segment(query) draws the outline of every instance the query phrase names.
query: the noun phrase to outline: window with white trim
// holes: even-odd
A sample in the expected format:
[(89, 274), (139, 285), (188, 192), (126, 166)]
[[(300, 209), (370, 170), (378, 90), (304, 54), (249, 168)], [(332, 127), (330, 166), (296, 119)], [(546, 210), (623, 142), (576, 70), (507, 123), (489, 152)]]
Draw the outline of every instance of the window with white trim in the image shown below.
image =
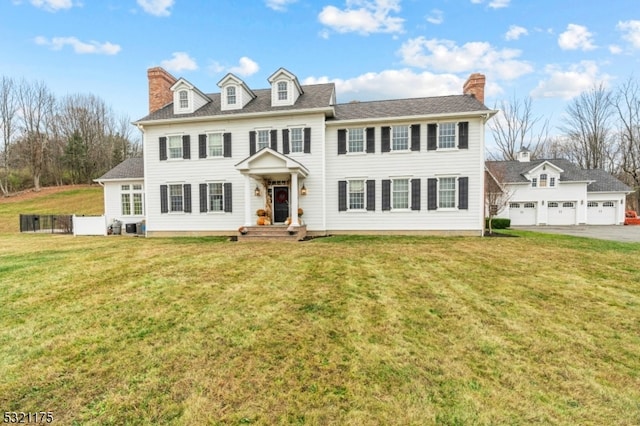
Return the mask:
[(303, 133), (303, 128), (290, 128), (290, 152), (294, 153), (299, 152), (304, 152)]
[(547, 174), (541, 174), (539, 178), (539, 187), (547, 187)]
[(235, 105), (236, 103), (236, 87), (234, 86), (228, 86), (226, 90), (227, 100), (227, 104), (230, 105)]
[(456, 208), (456, 177), (443, 177), (438, 179), (438, 208)]
[(348, 180), (348, 210), (365, 210), (365, 180)]
[(392, 179), (392, 190), (391, 209), (409, 209), (409, 179)]
[(587, 203), (587, 207), (591, 208), (598, 207), (598, 202), (590, 201)]
[(518, 203), (510, 203), (509, 207), (512, 208), (520, 208), (520, 204)]
[(525, 203), (524, 204), (524, 208), (535, 208), (535, 203), (529, 202)]
[(551, 208), (557, 208), (558, 206), (558, 202), (548, 202), (548, 207)]
[(443, 149), (456, 147), (456, 122), (446, 122), (444, 123), (440, 123), (438, 127), (439, 134), (438, 137), (438, 148)]
[(605, 201), (607, 202), (603, 202), (603, 207), (614, 207), (615, 205), (616, 204), (612, 201)]
[(364, 128), (355, 128), (353, 129), (347, 129), (347, 153), (360, 153), (364, 152)]
[(257, 150), (259, 150), (270, 146), (270, 134), (269, 130), (258, 130), (257, 133)]
[(556, 179), (555, 177), (550, 177), (549, 180), (549, 186), (551, 187), (555, 187)]
[(178, 94), (179, 100), (179, 108), (182, 109), (188, 109), (189, 107), (189, 100), (188, 91), (186, 90), (180, 90)]
[(536, 186), (537, 188), (537, 178), (532, 178), (531, 182), (531, 186), (535, 188)]
[(563, 202), (563, 208), (572, 208), (574, 207), (574, 203), (572, 202)]
[(184, 203), (183, 184), (170, 184), (169, 187), (169, 208), (171, 212), (180, 212), (184, 211)]
[(219, 182), (214, 183), (208, 183), (208, 207), (209, 211), (216, 212), (224, 212), (224, 192), (223, 183)]
[(169, 158), (183, 158), (183, 147), (182, 136), (178, 135), (179, 136), (170, 136), (166, 139), (168, 139), (168, 153)]
[(222, 157), (224, 152), (223, 147), (223, 133), (211, 133), (207, 135), (207, 157)]
[(409, 125), (405, 125), (401, 126), (392, 126), (391, 145), (391, 151), (405, 151), (409, 150)]
[(287, 100), (288, 98), (288, 86), (287, 82), (278, 82), (277, 84), (277, 88), (278, 100)]

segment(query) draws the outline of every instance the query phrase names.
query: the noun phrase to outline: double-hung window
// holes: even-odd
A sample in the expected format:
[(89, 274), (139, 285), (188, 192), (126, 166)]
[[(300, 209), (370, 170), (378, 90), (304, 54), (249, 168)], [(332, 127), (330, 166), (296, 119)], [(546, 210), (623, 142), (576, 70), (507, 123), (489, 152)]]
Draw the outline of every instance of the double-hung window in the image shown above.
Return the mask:
[(207, 153), (208, 157), (222, 157), (224, 152), (223, 147), (223, 133), (212, 133), (207, 135)]
[(287, 100), (288, 98), (288, 86), (287, 82), (278, 82), (277, 85), (278, 100)]
[(531, 186), (535, 188), (536, 186), (537, 188), (537, 178), (532, 178), (531, 182)]
[(304, 150), (303, 132), (303, 128), (290, 128), (290, 140), (291, 146), (290, 151), (293, 153), (299, 152), (303, 152)]
[(121, 211), (122, 215), (131, 215), (131, 200), (130, 185), (121, 185)]
[(349, 180), (348, 183), (348, 210), (365, 210), (365, 180)]
[(235, 105), (236, 103), (236, 87), (234, 86), (228, 86), (226, 90), (227, 100), (227, 104), (230, 105)]
[(353, 129), (348, 129), (347, 134), (348, 139), (347, 142), (347, 148), (349, 153), (359, 153), (364, 152), (364, 128), (355, 128)]
[(269, 147), (270, 143), (270, 134), (269, 130), (258, 130), (257, 133), (257, 150), (260, 150), (264, 148)]
[(183, 185), (179, 184), (173, 184), (169, 186), (169, 207), (171, 212), (180, 212), (184, 211), (184, 202)]
[(409, 126), (392, 126), (391, 151), (404, 151), (409, 150)]
[(439, 125), (438, 148), (443, 149), (452, 148), (456, 148), (456, 123), (452, 122), (446, 122)]
[(547, 187), (547, 174), (541, 174), (539, 178), (539, 186), (542, 187)]
[(391, 209), (409, 209), (409, 179), (392, 179), (392, 188)]
[(444, 177), (439, 179), (438, 198), (438, 208), (456, 208), (456, 177)]
[(189, 107), (189, 98), (188, 93), (186, 90), (182, 90), (178, 92), (179, 100), (179, 105), (180, 109), (188, 109)]
[(182, 136), (168, 136), (168, 150), (169, 158), (183, 158), (183, 145)]
[(224, 212), (224, 194), (223, 183), (208, 183), (208, 203), (209, 211), (216, 212)]

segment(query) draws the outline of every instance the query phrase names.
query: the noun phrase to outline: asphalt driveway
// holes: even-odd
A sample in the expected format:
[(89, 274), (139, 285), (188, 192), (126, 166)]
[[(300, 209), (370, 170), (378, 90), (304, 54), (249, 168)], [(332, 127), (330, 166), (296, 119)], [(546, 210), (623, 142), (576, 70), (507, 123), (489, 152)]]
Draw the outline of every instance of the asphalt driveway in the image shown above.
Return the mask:
[(586, 225), (578, 226), (523, 226), (513, 227), (510, 229), (549, 233), (560, 234), (599, 239), (610, 240), (622, 242), (640, 242), (640, 225), (625, 226), (621, 225), (617, 226), (613, 225), (608, 226)]

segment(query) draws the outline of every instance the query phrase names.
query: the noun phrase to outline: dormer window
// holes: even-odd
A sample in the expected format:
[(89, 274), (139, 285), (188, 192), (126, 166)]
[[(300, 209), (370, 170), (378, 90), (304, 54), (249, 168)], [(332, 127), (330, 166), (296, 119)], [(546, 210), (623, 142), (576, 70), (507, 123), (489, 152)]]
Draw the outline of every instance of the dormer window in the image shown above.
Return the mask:
[(180, 91), (179, 92), (179, 103), (180, 109), (188, 109), (189, 107), (189, 101), (188, 94), (187, 90), (182, 90)]
[(288, 99), (288, 86), (287, 82), (278, 82), (277, 84), (278, 100), (285, 101)]
[(236, 87), (234, 86), (229, 86), (226, 91), (227, 93), (227, 104), (230, 105), (235, 105), (236, 103)]
[(539, 179), (539, 186), (542, 187), (547, 187), (547, 174), (541, 174)]

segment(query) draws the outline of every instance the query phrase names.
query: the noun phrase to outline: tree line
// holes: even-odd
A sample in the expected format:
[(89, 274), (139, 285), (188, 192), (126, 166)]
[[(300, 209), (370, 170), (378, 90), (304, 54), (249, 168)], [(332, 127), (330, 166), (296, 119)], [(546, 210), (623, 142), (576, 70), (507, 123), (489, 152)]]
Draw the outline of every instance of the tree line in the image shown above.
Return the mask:
[(139, 139), (133, 137), (129, 117), (122, 115), (118, 116), (101, 98), (91, 94), (71, 94), (57, 98), (44, 82), (22, 80), (18, 81), (10, 77), (2, 76), (0, 83), (0, 191), (5, 196), (12, 192), (30, 188), (37, 190), (44, 186), (85, 183), (90, 183), (126, 158), (142, 155)]
[(489, 124), (497, 149), (489, 154), (495, 160), (516, 160), (518, 152), (524, 148), (529, 149), (531, 159), (543, 159), (563, 158), (569, 160), (585, 169), (604, 169), (631, 187), (635, 192), (628, 199), (631, 208), (640, 209), (640, 83), (632, 77), (610, 90), (602, 84), (597, 84), (573, 99), (568, 105), (561, 119), (556, 136), (550, 136), (549, 118), (533, 113), (532, 101), (530, 97), (519, 99), (514, 96), (511, 100), (502, 102), (495, 106), (502, 111)]

